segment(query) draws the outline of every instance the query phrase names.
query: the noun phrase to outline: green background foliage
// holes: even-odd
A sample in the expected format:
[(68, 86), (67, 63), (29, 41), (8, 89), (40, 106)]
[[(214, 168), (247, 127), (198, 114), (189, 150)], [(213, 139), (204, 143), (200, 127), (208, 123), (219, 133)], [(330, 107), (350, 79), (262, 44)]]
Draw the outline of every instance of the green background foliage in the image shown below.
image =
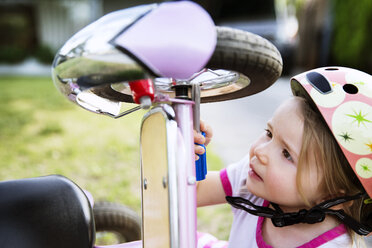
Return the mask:
[[(50, 78), (44, 77), (0, 77), (0, 180), (8, 180), (57, 174), (63, 175), (71, 179), (82, 188), (91, 192), (96, 201), (105, 200), (122, 203), (140, 213), (140, 183), (139, 136), (141, 119), (145, 111), (138, 111), (121, 119), (114, 119), (86, 111), (68, 101), (56, 90)], [(213, 206), (198, 209), (198, 230), (211, 233), (220, 239), (228, 239), (231, 220), (231, 211), (227, 205)], [(213, 146), (209, 146), (207, 156), (209, 169), (218, 170), (223, 166), (220, 159), (213, 152)]]
[(343, 65), (358, 68), (372, 72), (372, 24), (372, 0), (360, 0), (356, 1), (352, 0), (333, 0), (334, 19), (333, 28), (333, 39), (331, 47), (332, 57), (333, 61)]

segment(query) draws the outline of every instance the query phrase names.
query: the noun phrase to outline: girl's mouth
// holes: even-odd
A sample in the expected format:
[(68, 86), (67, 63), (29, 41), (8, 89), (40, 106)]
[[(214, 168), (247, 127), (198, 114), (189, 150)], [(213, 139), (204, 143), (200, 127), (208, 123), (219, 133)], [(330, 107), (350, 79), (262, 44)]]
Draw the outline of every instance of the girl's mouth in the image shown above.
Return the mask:
[(264, 181), (263, 180), (254, 170), (250, 164), (249, 172), (248, 170), (248, 175), (252, 178), (260, 181)]

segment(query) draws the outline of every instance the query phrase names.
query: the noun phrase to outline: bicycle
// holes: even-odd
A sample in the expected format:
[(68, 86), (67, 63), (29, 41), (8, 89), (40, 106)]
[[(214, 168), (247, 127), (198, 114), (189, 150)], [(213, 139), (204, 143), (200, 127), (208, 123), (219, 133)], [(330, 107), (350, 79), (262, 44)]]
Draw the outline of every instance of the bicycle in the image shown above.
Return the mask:
[[(252, 95), (269, 87), (281, 75), (282, 63), (280, 53), (270, 42), (254, 34), (224, 27), (216, 27), (208, 14), (198, 5), (192, 2), (182, 1), (140, 6), (111, 13), (84, 28), (67, 41), (57, 54), (53, 63), (53, 79), (56, 86), (69, 100), (90, 111), (118, 119), (141, 108), (149, 110), (142, 119), (140, 140), (141, 152), (142, 217), (142, 240), (109, 246), (113, 248), (143, 247), (160, 248), (172, 247), (191, 248), (196, 247), (196, 180), (202, 180), (206, 172), (204, 163), (195, 166), (194, 157), (193, 130), (199, 128), (199, 108), (201, 103), (223, 101)], [(35, 223), (35, 230), (11, 229), (15, 215), (9, 217), (8, 234), (17, 231), (18, 241), (13, 234), (8, 237), (1, 235), (0, 242), (10, 245), (16, 244), (25, 247), (94, 247), (95, 229), (92, 207), (93, 200), (74, 183), (61, 176), (50, 176), (41, 178), (19, 180), (5, 183), (3, 188), (15, 192), (16, 199), (9, 199), (10, 203), (25, 206), (25, 200), (33, 206), (43, 203), (43, 211), (34, 214), (28, 207), (22, 208), (26, 218), (41, 219), (40, 223)], [(135, 108), (123, 108), (120, 103), (135, 103)], [(23, 188), (29, 189), (29, 193), (21, 193)], [(47, 239), (42, 233), (47, 229)]]

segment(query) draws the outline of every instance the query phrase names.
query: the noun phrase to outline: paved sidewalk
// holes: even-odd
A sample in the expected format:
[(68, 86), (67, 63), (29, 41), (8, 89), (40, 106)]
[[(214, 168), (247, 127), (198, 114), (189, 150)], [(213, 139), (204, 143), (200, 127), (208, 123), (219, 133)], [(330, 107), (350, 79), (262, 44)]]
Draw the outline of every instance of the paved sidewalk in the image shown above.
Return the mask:
[(45, 65), (38, 63), (36, 59), (28, 59), (23, 62), (19, 64), (15, 65), (5, 64), (0, 64), (0, 76), (4, 75), (25, 76), (51, 76), (51, 65)]

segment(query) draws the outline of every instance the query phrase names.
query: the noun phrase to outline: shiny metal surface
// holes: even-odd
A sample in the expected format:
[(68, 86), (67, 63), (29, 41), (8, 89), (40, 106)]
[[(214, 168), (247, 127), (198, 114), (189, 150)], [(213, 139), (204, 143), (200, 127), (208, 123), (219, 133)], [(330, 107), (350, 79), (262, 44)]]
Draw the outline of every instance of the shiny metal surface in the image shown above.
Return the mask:
[(176, 121), (178, 126), (177, 147), (177, 171), (178, 189), (179, 227), (179, 237), (181, 248), (197, 248), (197, 237), (196, 233), (197, 227), (196, 196), (196, 185), (194, 152), (193, 129), (193, 102), (191, 101), (181, 103), (177, 103), (173, 105), (174, 110), (176, 114)]
[(52, 68), (52, 75), (55, 86), (71, 101), (88, 110), (97, 113), (117, 118), (138, 109), (135, 105), (121, 103), (133, 103), (132, 93), (129, 86), (129, 81), (148, 78), (152, 79), (155, 85), (156, 94), (163, 94), (173, 98), (175, 94), (173, 88), (174, 84), (199, 84), (201, 90), (200, 95), (202, 104), (204, 99), (234, 92), (246, 87), (250, 84), (250, 80), (240, 73), (223, 70), (203, 70), (194, 74), (188, 79), (179, 80), (170, 78), (159, 78), (138, 58), (133, 55), (127, 55), (122, 49), (113, 44), (113, 40), (139, 20), (161, 6), (157, 4), (150, 4), (113, 12), (103, 17), (81, 30), (68, 40), (55, 57)]
[[(72, 101), (84, 108), (94, 112), (106, 114), (114, 116), (119, 114), (121, 108), (117, 91), (111, 90), (110, 84), (114, 84), (120, 82), (124, 83), (133, 80), (151, 77), (148, 72), (132, 58), (116, 49), (110, 42), (117, 34), (130, 25), (139, 18), (157, 6), (157, 4), (151, 4), (118, 11), (109, 14), (89, 25), (77, 33), (65, 43), (56, 56), (53, 63), (52, 70), (53, 81), (59, 90)], [(132, 102), (132, 96), (127, 96), (124, 101)], [(121, 95), (120, 100), (124, 100)]]
[[(168, 78), (155, 78), (154, 82), (157, 93), (165, 94), (172, 98), (176, 96), (173, 87), (173, 86), (181, 84), (186, 84), (190, 85), (196, 84), (200, 85), (200, 96), (202, 104), (203, 102), (203, 98), (214, 96), (222, 95), (234, 92), (242, 89), (246, 87), (250, 84), (249, 78), (244, 75), (237, 72), (230, 71), (219, 69), (221, 70), (217, 70), (204, 69), (197, 73), (187, 80), (180, 80)], [(127, 96), (128, 99), (131, 95), (131, 91), (127, 83), (119, 83), (111, 85), (111, 89), (112, 89), (123, 95)]]

